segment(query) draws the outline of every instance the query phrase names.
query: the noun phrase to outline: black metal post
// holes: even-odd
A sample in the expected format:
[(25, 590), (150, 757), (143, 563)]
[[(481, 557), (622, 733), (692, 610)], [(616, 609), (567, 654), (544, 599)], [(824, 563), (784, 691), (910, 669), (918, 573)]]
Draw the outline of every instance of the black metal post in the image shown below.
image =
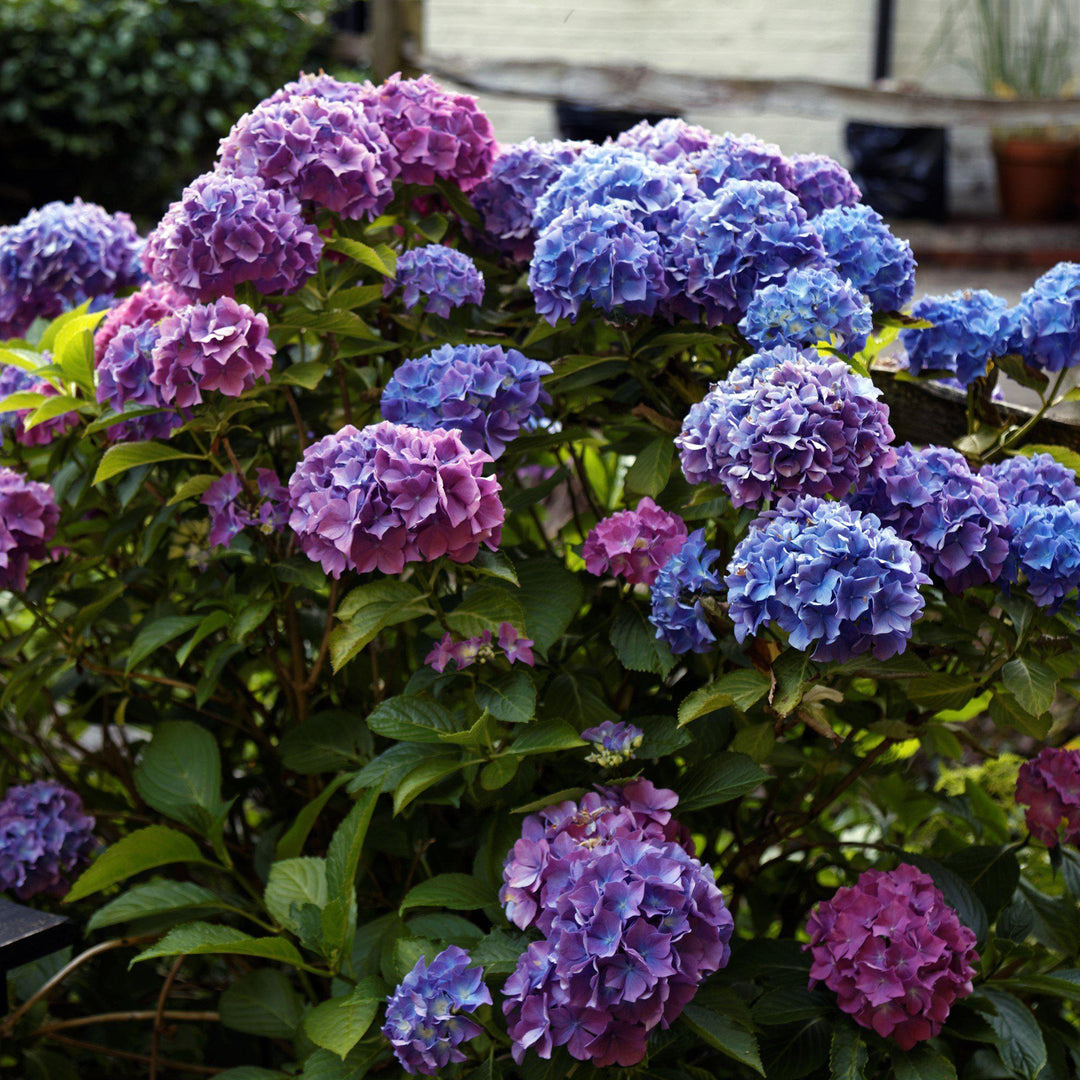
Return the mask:
[(876, 15), (873, 79), (877, 81), (889, 78), (892, 72), (892, 60), (895, 7), (893, 0), (877, 0)]

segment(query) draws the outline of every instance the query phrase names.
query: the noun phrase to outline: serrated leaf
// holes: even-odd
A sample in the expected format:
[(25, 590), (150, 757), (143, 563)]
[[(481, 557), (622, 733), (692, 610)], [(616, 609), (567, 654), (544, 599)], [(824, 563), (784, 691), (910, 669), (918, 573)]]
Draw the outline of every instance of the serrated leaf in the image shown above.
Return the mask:
[(636, 457), (625, 478), (625, 483), (628, 489), (646, 496), (657, 497), (666, 486), (670, 477), (675, 448), (673, 439), (667, 435), (651, 440)]
[(536, 686), (528, 674), (520, 670), (500, 674), (476, 687), (475, 693), (477, 704), (498, 720), (507, 723), (527, 723), (535, 717), (537, 700)]
[(329, 365), (315, 361), (307, 361), (292, 364), (282, 372), (282, 381), (313, 391), (329, 370)]
[(46, 398), (23, 422), (24, 429), (30, 430), (42, 423), (59, 416), (88, 408), (88, 403), (78, 398), (67, 395), (54, 395)]
[(514, 565), (507, 555), (502, 552), (482, 549), (470, 565), (471, 568), (482, 574), (510, 583), (516, 587), (520, 583)]
[(1053, 702), (1056, 693), (1057, 681), (1055, 673), (1045, 665), (1031, 658), (1015, 657), (1004, 665), (1001, 672), (1003, 684), (1024, 710), (1036, 717), (1047, 711)]
[(789, 648), (773, 662), (772, 673), (774, 684), (769, 696), (769, 703), (778, 716), (786, 717), (797, 707), (807, 686), (806, 676), (810, 661), (808, 654)]
[(503, 587), (492, 582), (475, 585), (468, 590), (461, 603), (447, 615), (447, 623), (456, 632), (464, 636), (479, 636), (488, 631), (496, 638), (503, 622), (510, 622), (519, 632), (526, 624), (526, 616), (519, 599), (518, 591), (511, 586)]
[(80, 315), (65, 323), (57, 334), (52, 348), (53, 360), (64, 373), (67, 379), (89, 390), (93, 391), (94, 377), (93, 330), (104, 316), (104, 312), (95, 312)]
[(462, 768), (464, 763), (460, 758), (442, 757), (422, 762), (410, 770), (402, 779), (394, 792), (394, 803), (393, 812), (395, 816), (401, 812), (425, 791), (439, 783)]
[(994, 1044), (1005, 1066), (1023, 1080), (1034, 1080), (1047, 1062), (1046, 1045), (1038, 1023), (1029, 1008), (1011, 994), (984, 984), (969, 1001), (970, 1005), (979, 1011), (994, 1033)]
[(520, 957), (527, 949), (530, 939), (525, 935), (519, 933), (496, 929), (491, 931), (469, 949), (473, 963), (484, 968), (485, 975), (490, 976), (508, 974), (514, 970)]
[(189, 914), (230, 910), (231, 905), (210, 890), (190, 882), (181, 882), (158, 878), (147, 883), (135, 886), (93, 913), (87, 923), (88, 932), (138, 919), (171, 915), (182, 911)]
[(205, 492), (219, 477), (212, 474), (198, 474), (185, 481), (177, 488), (167, 505), (171, 506), (186, 500), (201, 497)]
[(453, 910), (473, 910), (494, 903), (496, 899), (487, 887), (476, 878), (469, 875), (457, 873), (448, 873), (438, 875), (418, 884), (411, 889), (402, 902), (399, 911), (400, 915), (414, 907), (431, 907)]
[(377, 981), (369, 978), (362, 981), (350, 994), (333, 998), (318, 1005), (308, 1013), (304, 1020), (304, 1030), (313, 1043), (339, 1056), (343, 1060), (362, 1038), (370, 1027), (382, 1003)]
[(242, 975), (225, 990), (220, 999), (219, 1010), (222, 1023), (227, 1027), (248, 1034), (272, 1038), (292, 1039), (304, 1015), (304, 1003), (284, 973), (264, 967)]
[(425, 598), (413, 584), (395, 580), (381, 580), (353, 589), (339, 607), (336, 616), (342, 622), (332, 632), (330, 638), (330, 652), (333, 669), (337, 672), (371, 642), (383, 629), (432, 613)]
[(831, 1043), (829, 1060), (830, 1080), (866, 1080), (866, 1069), (868, 1062), (868, 1051), (860, 1031), (853, 1023), (837, 1023), (834, 1029)]
[(405, 695), (390, 697), (377, 705), (367, 718), (367, 724), (370, 730), (391, 739), (417, 743), (439, 743), (441, 734), (455, 730), (455, 724), (452, 716), (447, 709), (428, 695)]
[(172, 929), (157, 943), (144, 950), (132, 960), (132, 964), (158, 958), (185, 955), (242, 955), (277, 961), (295, 966), (303, 966), (302, 958), (295, 947), (283, 938), (273, 937), (255, 937), (233, 928), (202, 922), (191, 922)]
[(125, 671), (129, 672), (157, 649), (199, 625), (204, 617), (200, 615), (171, 615), (143, 621), (133, 642), (125, 666)]
[(688, 1004), (682, 1013), (682, 1022), (696, 1035), (706, 1043), (732, 1059), (750, 1067), (763, 1076), (765, 1075), (756, 1038), (751, 1032), (731, 1018), (694, 1004)]
[(896, 1080), (957, 1080), (957, 1073), (955, 1065), (941, 1054), (927, 1046), (920, 1046), (906, 1052), (893, 1048), (891, 1059)]
[(101, 483), (138, 466), (154, 464), (170, 460), (191, 459), (198, 455), (183, 452), (156, 442), (121, 443), (107, 449), (100, 462), (94, 476), (93, 484)]
[(686, 812), (703, 809), (730, 801), (747, 793), (769, 779), (769, 775), (751, 758), (741, 753), (724, 752), (713, 756), (693, 767), (682, 780), (679, 803), (680, 810)]
[(480, 772), (480, 783), (485, 791), (495, 791), (500, 789), (510, 782), (516, 774), (521, 760), (512, 754), (489, 761)]
[(314, 774), (355, 767), (363, 763), (367, 755), (362, 748), (372, 740), (361, 720), (349, 712), (334, 710), (313, 716), (303, 724), (289, 729), (282, 738), (280, 748), (283, 764), (289, 770), (304, 774)]
[(642, 611), (633, 603), (622, 604), (616, 611), (611, 632), (611, 641), (621, 663), (629, 670), (653, 673), (664, 679), (675, 665), (675, 659), (666, 643), (657, 638), (655, 630)]
[(264, 894), (264, 902), (267, 910), (275, 922), (301, 937), (298, 912), (309, 903), (321, 911), (328, 899), (325, 859), (310, 857), (296, 857), (273, 862), (271, 866)]
[(513, 754), (522, 756), (540, 753), (550, 753), (586, 745), (578, 733), (567, 722), (560, 720), (553, 720), (528, 726), (510, 745), (510, 749)]
[(1052, 719), (1047, 712), (1039, 716), (1034, 716), (1020, 705), (1016, 698), (1001, 685), (995, 685), (987, 711), (994, 723), (1003, 727), (1012, 728), (1024, 734), (1041, 740), (1047, 735), (1052, 725)]
[(679, 726), (683, 726), (704, 715), (717, 709), (734, 706), (743, 711), (747, 710), (768, 693), (772, 682), (767, 675), (752, 669), (743, 669), (727, 673), (712, 683), (689, 694), (680, 705), (678, 714)]
[(330, 249), (339, 252), (387, 277), (393, 277), (396, 271), (395, 260), (387, 256), (385, 251), (378, 250), (357, 240), (341, 237), (334, 237), (325, 245)]
[[(503, 594), (509, 594), (523, 610), (526, 635), (533, 640), (537, 650), (543, 654), (565, 633), (582, 604), (584, 593), (579, 577), (554, 560), (541, 557), (531, 557), (518, 567), (520, 590), (503, 586)], [(521, 623), (507, 615), (516, 628), (521, 629)]]
[(293, 824), (279, 839), (275, 848), (275, 858), (279, 860), (291, 859), (300, 856), (305, 842), (316, 820), (330, 798), (347, 779), (346, 775), (339, 775), (326, 785), (318, 795), (304, 806), (298, 814)]

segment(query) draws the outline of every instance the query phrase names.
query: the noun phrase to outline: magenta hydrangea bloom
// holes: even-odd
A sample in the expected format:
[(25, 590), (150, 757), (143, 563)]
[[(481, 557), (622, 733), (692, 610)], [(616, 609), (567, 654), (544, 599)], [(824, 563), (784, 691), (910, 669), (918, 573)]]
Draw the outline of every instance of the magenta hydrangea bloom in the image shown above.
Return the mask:
[(408, 562), (431, 561), (444, 555), (459, 564), (473, 560), (482, 544), (493, 550), (498, 546), (504, 515), (498, 480), (483, 475), (483, 466), (493, 460), (485, 452), (468, 450), (456, 432), (436, 429), (431, 432), (386, 422), (359, 430), (350, 425), (308, 447), (289, 482), (291, 508), (290, 525), (308, 556), (336, 578), (346, 569), (398, 574)]
[(1044, 747), (1036, 757), (1024, 763), (1019, 769), (1016, 790), (1016, 803), (1026, 807), (1025, 820), (1031, 835), (1050, 849), (1062, 842), (1080, 846), (1080, 751), (1048, 747)]
[[(78, 425), (79, 417), (74, 411), (61, 414), (39, 423), (30, 428), (25, 428), (25, 422), (34, 410), (29, 408), (0, 412), (0, 445), (4, 444), (4, 430), (10, 430), (16, 442), (25, 446), (39, 446), (46, 445)], [(32, 392), (48, 397), (56, 396), (58, 392), (52, 384), (26, 370), (0, 364), (0, 400), (15, 393)], [(40, 356), (44, 366), (50, 362), (51, 356), (47, 351)]]
[(955, 1001), (971, 994), (978, 958), (975, 933), (961, 922), (928, 875), (907, 864), (900, 864), (894, 871), (867, 870), (854, 885), (840, 888), (830, 901), (819, 904), (806, 922), (812, 959), (810, 989), (820, 981), (837, 994), (839, 1007), (860, 1025), (894, 1041), (905, 1051), (939, 1033)]
[(266, 316), (228, 297), (223, 297), (210, 304), (188, 306), (168, 317), (159, 325), (160, 336), (153, 350), (153, 370), (150, 380), (159, 388), (164, 401), (185, 408), (202, 403), (204, 391), (219, 391), (226, 396), (237, 397), (254, 387), (257, 380), (267, 381), (275, 352)]
[(718, 141), (718, 137), (703, 127), (691, 124), (678, 117), (667, 117), (655, 123), (643, 120), (617, 136), (616, 141), (617, 145), (639, 151), (661, 164), (676, 162), (685, 157), (708, 148)]
[(160, 388), (151, 381), (154, 369), (153, 352), (160, 338), (160, 327), (153, 322), (143, 321), (134, 325), (122, 326), (112, 337), (96, 368), (98, 401), (109, 406), (115, 412), (122, 412), (128, 408), (158, 408), (166, 411), (133, 418), (104, 429), (109, 441), (125, 441), (168, 438), (176, 427), (183, 423), (182, 417), (173, 409), (167, 407)]
[(728, 131), (720, 136), (713, 136), (708, 146), (690, 156), (688, 166), (697, 179), (699, 189), (708, 198), (714, 198), (726, 182), (733, 180), (768, 181), (790, 189), (793, 181), (792, 165), (777, 145), (764, 142), (751, 134), (736, 135)]
[(468, 304), (480, 304), (483, 300), (485, 284), (482, 275), (471, 258), (464, 252), (439, 244), (433, 244), (407, 251), (398, 257), (395, 276), (384, 284), (384, 296), (389, 296), (399, 287), (402, 291), (402, 303), (408, 311), (425, 299), (425, 312), (446, 318), (452, 309)]
[(304, 219), (299, 201), (286, 192), (267, 188), (260, 178), (209, 173), (197, 178), (170, 207), (148, 239), (144, 259), (152, 280), (170, 285), (191, 299), (205, 301), (231, 294), (241, 282), (251, 282), (261, 294), (293, 293), (315, 272), (324, 244), (315, 227)]
[(88, 863), (95, 844), (92, 832), (96, 819), (84, 813), (82, 801), (75, 792), (54, 782), (41, 781), (9, 788), (0, 804), (0, 891), (9, 890), (22, 901), (41, 895), (61, 897), (68, 891), (71, 874)]
[(49, 485), (31, 480), (9, 468), (0, 468), (0, 589), (25, 590), (30, 559), (40, 560), (49, 557), (48, 545), (55, 535), (60, 515), (53, 491)]
[(644, 734), (641, 729), (627, 722), (606, 721), (601, 724), (582, 731), (581, 738), (595, 747), (584, 759), (607, 769), (618, 767), (633, 759), (644, 740)]
[(94, 349), (95, 363), (100, 363), (110, 343), (123, 328), (137, 326), (144, 323), (156, 324), (179, 308), (187, 305), (189, 300), (170, 286), (165, 284), (146, 282), (134, 293), (110, 308), (94, 334)]
[(809, 217), (813, 218), (825, 210), (840, 206), (852, 206), (861, 202), (861, 192), (848, 171), (834, 159), (821, 154), (796, 154), (788, 159), (791, 170), (791, 178), (785, 186), (795, 194)]
[(615, 513), (601, 520), (588, 535), (582, 549), (582, 555), (589, 573), (599, 577), (609, 573), (632, 584), (651, 586), (667, 560), (681, 548), (687, 536), (686, 524), (679, 515), (662, 510), (646, 495), (634, 510)]
[(475, 664), (494, 660), (500, 652), (510, 664), (520, 662), (528, 666), (534, 666), (533, 640), (520, 635), (515, 627), (510, 622), (501, 622), (498, 637), (494, 642), (490, 629), (478, 636), (455, 640), (448, 631), (427, 655), (425, 663), (441, 674), (452, 661), (458, 671)]
[(395, 150), (386, 134), (357, 101), (344, 98), (336, 100), (306, 94), (268, 99), (240, 119), (220, 144), (218, 169), (222, 172), (261, 178), (269, 188), (277, 188), (316, 208), (331, 210), (348, 219), (376, 218), (393, 198), (393, 181), (400, 171)]

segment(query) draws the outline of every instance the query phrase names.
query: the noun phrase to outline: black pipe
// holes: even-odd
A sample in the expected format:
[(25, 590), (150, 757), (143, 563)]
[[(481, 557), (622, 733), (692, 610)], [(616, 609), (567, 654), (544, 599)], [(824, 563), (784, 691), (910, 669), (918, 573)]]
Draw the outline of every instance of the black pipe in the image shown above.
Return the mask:
[(894, 20), (895, 13), (893, 0), (877, 0), (873, 76), (874, 81), (890, 78), (892, 71), (892, 55)]

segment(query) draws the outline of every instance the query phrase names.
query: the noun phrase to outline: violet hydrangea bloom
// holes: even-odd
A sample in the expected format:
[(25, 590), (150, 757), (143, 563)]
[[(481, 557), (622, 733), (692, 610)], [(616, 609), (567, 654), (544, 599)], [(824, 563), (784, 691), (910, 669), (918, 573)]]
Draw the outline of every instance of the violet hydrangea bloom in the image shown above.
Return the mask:
[[(27, 428), (24, 423), (34, 410), (29, 408), (0, 412), (0, 445), (4, 444), (4, 430), (10, 430), (16, 443), (27, 446), (39, 446), (46, 445), (78, 425), (79, 419), (77, 412), (66, 412)], [(15, 393), (32, 392), (48, 397), (56, 396), (58, 392), (52, 384), (32, 372), (12, 366), (0, 364), (0, 400)], [(41, 354), (42, 366), (50, 362), (52, 356), (48, 352)]]
[(510, 622), (501, 622), (498, 637), (495, 642), (489, 629), (478, 636), (455, 640), (448, 631), (427, 655), (425, 662), (441, 675), (452, 661), (458, 671), (475, 664), (494, 660), (500, 651), (510, 664), (520, 662), (530, 667), (536, 665), (533, 651), (534, 641), (520, 635), (515, 627)]
[(261, 501), (259, 505), (255, 520), (264, 534), (282, 531), (288, 525), (291, 512), (288, 489), (281, 481), (275, 470), (266, 468), (256, 468), (256, 486)]
[(861, 350), (873, 328), (873, 314), (863, 295), (847, 280), (826, 267), (808, 266), (792, 270), (782, 281), (768, 285), (754, 294), (738, 327), (751, 344), (760, 349), (785, 343), (797, 347), (811, 346), (823, 342), (850, 354)]
[(813, 660), (842, 661), (870, 651), (881, 661), (903, 652), (925, 604), (919, 588), (929, 582), (915, 548), (872, 514), (862, 514), (843, 503), (805, 497), (782, 499), (777, 508), (758, 517), (734, 551), (726, 576), (729, 611), (739, 643), (771, 624), (787, 633), (791, 647), (804, 652), (813, 650)]
[(52, 202), (31, 212), (15, 225), (0, 227), (0, 339), (23, 334), (37, 316), (50, 319), (90, 299), (107, 296), (120, 289), (136, 285), (145, 279), (140, 260), (144, 243), (129, 215), (122, 213), (110, 214), (101, 207), (75, 198), (72, 203)]
[(983, 466), (979, 473), (990, 478), (996, 485), (1003, 503), (1010, 509), (1024, 503), (1060, 506), (1071, 501), (1080, 501), (1080, 485), (1075, 472), (1046, 453), (1038, 453), (1030, 456), (1019, 454), (996, 463)]
[(179, 201), (173, 203), (148, 239), (144, 258), (152, 280), (168, 284), (193, 300), (205, 301), (232, 294), (238, 284), (250, 281), (261, 294), (293, 293), (315, 272), (324, 243), (314, 226), (305, 221), (299, 202), (289, 193), (267, 187), (260, 178), (207, 173), (185, 188)]
[(1033, 366), (1055, 372), (1080, 365), (1080, 263), (1061, 262), (1041, 276), (1022, 296), (1017, 309), (1019, 350), (1026, 361)]
[(767, 143), (750, 134), (737, 135), (728, 132), (720, 136), (714, 136), (707, 147), (691, 155), (687, 166), (696, 177), (699, 189), (708, 198), (716, 197), (723, 185), (731, 180), (766, 181), (776, 183), (789, 190), (792, 186), (793, 176), (791, 163), (776, 144)]
[(73, 791), (52, 781), (40, 781), (27, 785), (9, 787), (0, 804), (0, 891), (9, 890), (22, 901), (38, 895), (62, 897), (70, 886), (69, 876), (89, 862), (94, 846), (93, 830), (96, 819), (84, 813), (81, 798)]
[(825, 210), (840, 206), (852, 206), (861, 202), (861, 192), (848, 171), (834, 159), (821, 154), (796, 154), (788, 159), (791, 170), (791, 177), (786, 186), (795, 194), (809, 217), (814, 217)]
[(308, 447), (289, 482), (291, 508), (290, 525), (308, 556), (336, 578), (346, 569), (398, 574), (408, 562), (431, 561), (445, 555), (459, 564), (473, 560), (482, 545), (496, 549), (504, 517), (498, 480), (483, 475), (483, 467), (492, 460), (485, 452), (468, 450), (456, 432), (437, 429), (431, 431), (385, 422), (359, 430), (349, 425)]
[(806, 946), (813, 958), (810, 987), (822, 982), (838, 995), (838, 1006), (863, 1027), (892, 1040), (904, 1051), (939, 1034), (954, 1002), (971, 994), (978, 958), (975, 932), (962, 924), (930, 877), (909, 864), (900, 864), (894, 871), (867, 870), (854, 885), (840, 888), (831, 900), (819, 904), (806, 922), (810, 942)]
[(381, 1031), (390, 1042), (399, 1063), (408, 1074), (438, 1075), (451, 1064), (467, 1060), (459, 1046), (480, 1034), (483, 1028), (467, 1016), (480, 1006), (492, 1003), (491, 993), (483, 981), (483, 968), (469, 966), (471, 960), (467, 952), (456, 946), (451, 946), (438, 954), (428, 965), (422, 956), (387, 1000), (386, 1021)]
[(916, 263), (909, 243), (895, 236), (879, 213), (866, 205), (860, 204), (853, 206), (838, 206), (824, 211), (812, 219), (812, 225), (820, 237), (828, 256), (840, 274), (866, 295), (875, 311), (893, 312), (901, 310), (914, 295)]
[(711, 651), (717, 639), (708, 622), (704, 601), (721, 593), (721, 581), (714, 567), (720, 552), (706, 547), (704, 529), (699, 529), (689, 535), (683, 544), (662, 566), (651, 587), (651, 605), (649, 620), (656, 630), (656, 638), (665, 642), (674, 654), (682, 654), (690, 651), (701, 653)]
[(211, 547), (220, 546), (227, 548), (243, 529), (252, 523), (252, 518), (245, 508), (237, 501), (243, 489), (242, 482), (237, 472), (233, 471), (225, 474), (211, 484), (202, 495), (199, 503), (211, 509), (210, 529), (207, 541)]
[(575, 321), (584, 303), (590, 302), (606, 314), (652, 315), (667, 292), (658, 235), (644, 229), (632, 219), (632, 206), (617, 202), (604, 205), (584, 205), (565, 209), (538, 236), (528, 278), (538, 314), (554, 325), (561, 317)]
[(168, 285), (158, 283), (146, 282), (134, 293), (111, 307), (94, 333), (94, 351), (95, 363), (100, 363), (110, 343), (123, 328), (137, 326), (144, 323), (156, 324), (179, 308), (188, 305), (188, 299)]
[(470, 450), (483, 450), (496, 460), (523, 429), (533, 426), (544, 417), (544, 408), (552, 402), (540, 379), (553, 371), (548, 364), (527, 358), (515, 349), (481, 345), (444, 345), (427, 355), (401, 364), (383, 390), (380, 409), (387, 420), (429, 430), (439, 427), (459, 430), (462, 441)]
[(718, 141), (718, 137), (703, 127), (691, 124), (678, 117), (668, 117), (653, 123), (643, 120), (618, 135), (615, 141), (617, 145), (642, 152), (654, 161), (663, 164), (677, 162), (682, 158), (708, 148)]
[(1031, 834), (1048, 848), (1056, 847), (1060, 841), (1080, 846), (1080, 751), (1047, 747), (1043, 747), (1037, 756), (1020, 766), (1016, 788), (1016, 802), (1025, 807), (1026, 824)]
[(597, 764), (604, 768), (614, 768), (634, 759), (636, 750), (640, 748), (644, 739), (644, 734), (641, 729), (628, 722), (605, 721), (601, 724), (582, 731), (581, 738), (595, 747), (585, 758), (586, 761)]
[(869, 478), (852, 500), (853, 507), (873, 514), (913, 544), (926, 566), (953, 594), (998, 580), (1009, 553), (1010, 526), (1007, 513), (993, 480), (973, 472), (960, 452), (944, 447), (915, 448), (909, 443), (896, 449), (895, 460), (875, 476)]
[(871, 379), (855, 374), (844, 361), (783, 345), (770, 351), (772, 362), (761, 369), (753, 381), (743, 379), (744, 366), (736, 368), (734, 381), (724, 380), (714, 385), (704, 400), (691, 407), (677, 441), (684, 475), (692, 485), (705, 482), (724, 485), (737, 508), (781, 493), (842, 497), (856, 484), (877, 474), (894, 459), (888, 409)]
[(472, 259), (465, 253), (440, 244), (433, 244), (407, 251), (398, 257), (395, 277), (386, 281), (383, 296), (389, 296), (399, 287), (402, 291), (402, 301), (406, 309), (413, 309), (423, 297), (426, 301), (425, 311), (446, 318), (452, 309), (468, 304), (481, 304), (484, 293), (484, 279)]
[(164, 320), (159, 327), (159, 338), (153, 349), (153, 370), (150, 380), (159, 388), (163, 401), (186, 408), (203, 402), (203, 392), (216, 390), (229, 397), (236, 397), (253, 388), (257, 380), (268, 381), (275, 350), (266, 316), (229, 297), (223, 297), (211, 303), (187, 306)]
[(686, 524), (679, 515), (665, 511), (647, 496), (642, 498), (635, 509), (612, 514), (598, 522), (586, 538), (581, 552), (588, 572), (599, 577), (609, 573), (622, 578), (630, 584), (652, 586), (660, 570), (670, 557), (683, 546), (687, 536)]
[(0, 468), (0, 590), (9, 589), (20, 591), (25, 590), (30, 559), (46, 559), (49, 554), (48, 545), (55, 535), (60, 515), (53, 490), (49, 485), (31, 480), (9, 468)]
[(681, 217), (672, 232), (665, 259), (670, 295), (665, 304), (670, 313), (705, 322), (709, 326), (739, 322), (755, 292), (769, 284), (780, 281), (791, 269), (825, 262), (821, 243), (793, 194), (772, 181), (732, 180), (723, 185), (711, 199), (683, 202)]
[(97, 385), (96, 394), (98, 402), (109, 406), (116, 413), (132, 407), (159, 408), (165, 411), (132, 418), (105, 429), (106, 437), (111, 441), (127, 441), (168, 438), (176, 427), (183, 423), (182, 417), (173, 409), (167, 407), (160, 388), (151, 381), (154, 369), (153, 352), (160, 339), (160, 327), (153, 322), (145, 321), (133, 325), (123, 326), (112, 336), (96, 368)]

